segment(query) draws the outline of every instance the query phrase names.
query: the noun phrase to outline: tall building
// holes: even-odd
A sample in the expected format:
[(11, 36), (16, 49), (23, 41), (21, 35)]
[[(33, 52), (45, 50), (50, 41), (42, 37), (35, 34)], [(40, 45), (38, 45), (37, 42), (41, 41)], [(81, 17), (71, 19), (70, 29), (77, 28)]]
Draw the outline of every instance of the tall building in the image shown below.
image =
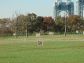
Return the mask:
[(57, 0), (57, 2), (55, 2), (55, 7), (54, 8), (55, 10), (54, 11), (55, 17), (59, 16), (60, 12), (64, 11), (69, 15), (74, 15), (74, 3), (70, 0), (63, 1), (61, 0)]
[(79, 0), (78, 3), (79, 1), (79, 6), (78, 4), (79, 10), (79, 17), (80, 15), (83, 19), (83, 16), (84, 12), (83, 14), (84, 6), (84, 0)]

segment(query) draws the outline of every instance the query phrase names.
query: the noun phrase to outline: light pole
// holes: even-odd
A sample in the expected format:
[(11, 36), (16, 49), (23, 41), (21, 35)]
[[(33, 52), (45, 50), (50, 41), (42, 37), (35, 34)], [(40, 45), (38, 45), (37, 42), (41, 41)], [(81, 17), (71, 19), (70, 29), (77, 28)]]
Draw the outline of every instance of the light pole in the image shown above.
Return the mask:
[(67, 29), (66, 31), (67, 27), (66, 29), (66, 13), (65, 15), (65, 22), (64, 20), (65, 26), (65, 30), (64, 35), (66, 36)]
[(67, 11), (66, 11), (65, 15), (64, 19), (65, 17), (65, 22), (64, 20), (65, 26), (65, 30), (64, 34), (66, 38), (67, 28)]

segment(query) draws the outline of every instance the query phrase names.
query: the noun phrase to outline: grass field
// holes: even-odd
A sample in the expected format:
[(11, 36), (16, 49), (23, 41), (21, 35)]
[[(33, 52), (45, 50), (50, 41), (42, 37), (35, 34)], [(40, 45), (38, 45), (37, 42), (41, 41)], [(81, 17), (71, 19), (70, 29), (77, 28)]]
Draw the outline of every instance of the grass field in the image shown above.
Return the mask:
[(28, 38), (26, 37), (0, 37), (0, 63), (84, 63), (84, 36), (82, 35), (69, 35), (65, 37), (62, 35), (53, 35), (55, 36), (49, 35), (51, 36), (47, 35), (45, 36), (41, 36), (41, 38), (40, 38), (43, 42), (44, 43), (43, 47), (37, 47), (37, 43), (36, 43), (38, 39), (39, 38), (37, 38), (34, 36), (29, 36)]

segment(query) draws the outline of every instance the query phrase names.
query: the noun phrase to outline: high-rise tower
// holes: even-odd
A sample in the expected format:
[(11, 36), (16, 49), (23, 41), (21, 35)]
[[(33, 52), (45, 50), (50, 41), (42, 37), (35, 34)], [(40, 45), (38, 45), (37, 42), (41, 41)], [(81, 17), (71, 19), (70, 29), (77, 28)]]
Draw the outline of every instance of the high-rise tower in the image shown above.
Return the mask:
[(84, 0), (79, 0), (79, 7), (78, 5), (79, 9), (79, 14), (83, 19), (83, 15), (84, 5)]
[(56, 2), (55, 3), (55, 9), (54, 7), (55, 11), (54, 9), (55, 13), (54, 11), (55, 17), (59, 16), (59, 15), (61, 11), (65, 11), (68, 15), (73, 15), (74, 13), (74, 3), (70, 1), (72, 0), (65, 0), (67, 1), (59, 0)]

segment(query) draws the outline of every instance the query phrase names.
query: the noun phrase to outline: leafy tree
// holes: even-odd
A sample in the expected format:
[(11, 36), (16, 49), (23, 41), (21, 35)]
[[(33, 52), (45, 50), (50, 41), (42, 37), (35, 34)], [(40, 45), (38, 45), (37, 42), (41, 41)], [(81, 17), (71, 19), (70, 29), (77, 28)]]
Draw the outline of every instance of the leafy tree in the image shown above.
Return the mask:
[(58, 32), (64, 32), (64, 28), (65, 22), (64, 24), (65, 18), (63, 17), (59, 16), (55, 18), (55, 31)]
[(44, 17), (43, 20), (43, 30), (46, 31), (53, 31), (54, 29), (53, 30), (54, 26), (54, 19), (51, 17)]
[(33, 32), (35, 28), (34, 27), (37, 15), (33, 13), (30, 14), (25, 15), (27, 16), (23, 15), (16, 16), (18, 17), (13, 21), (15, 21), (14, 26), (15, 24), (15, 29), (17, 34), (25, 34), (25, 32), (27, 36), (29, 32), (32, 33), (33, 33)]
[(0, 34), (3, 35), (9, 34), (13, 34), (12, 27), (12, 23), (10, 19), (8, 18), (2, 18), (4, 19), (0, 19)]
[(33, 27), (35, 27), (35, 31), (38, 32), (40, 32), (43, 28), (43, 17), (39, 16), (36, 18), (35, 26)]
[(29, 33), (33, 33), (34, 30), (35, 32), (35, 26), (34, 28), (36, 21), (37, 15), (33, 13), (32, 14), (28, 14), (27, 17), (27, 29)]
[(69, 32), (73, 31), (71, 32), (82, 29), (83, 26), (84, 28), (84, 24), (83, 21), (84, 23), (83, 18), (82, 20), (80, 16), (73, 15), (75, 16), (69, 16), (67, 22), (68, 30)]

